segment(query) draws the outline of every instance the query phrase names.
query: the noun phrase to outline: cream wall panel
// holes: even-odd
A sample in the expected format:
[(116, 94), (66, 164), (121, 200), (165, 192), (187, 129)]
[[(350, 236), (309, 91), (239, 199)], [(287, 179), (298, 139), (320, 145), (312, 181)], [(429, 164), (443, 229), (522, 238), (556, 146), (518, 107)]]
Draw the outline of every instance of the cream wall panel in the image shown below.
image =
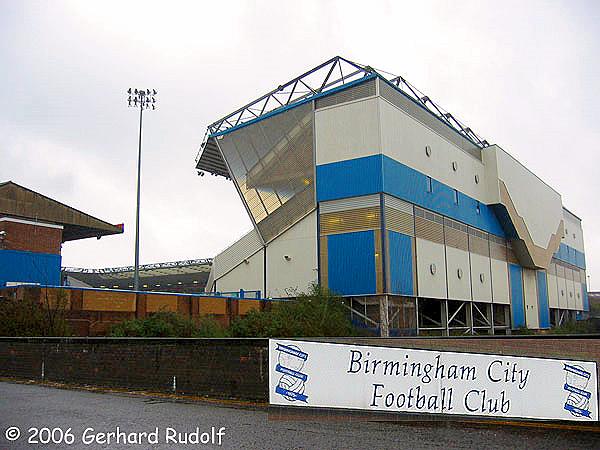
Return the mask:
[[(491, 302), (492, 299), (490, 264), (490, 258), (480, 255), (474, 253), (470, 253), (471, 269), (471, 275), (472, 295), (473, 301), (482, 302)], [(483, 280), (482, 282), (481, 275), (483, 273)]]
[(576, 249), (581, 252), (584, 252), (583, 229), (582, 231), (581, 221), (567, 210), (563, 209), (563, 217), (564, 221), (565, 235), (562, 240), (562, 242), (571, 247)]
[(526, 326), (531, 329), (539, 329), (539, 312), (537, 293), (537, 278), (536, 271), (534, 270), (523, 268), (524, 297)]
[(492, 287), (492, 295), (494, 303), (505, 304), (510, 304), (509, 282), (508, 271), (508, 266), (507, 262), (498, 260), (492, 258), (491, 261)]
[(566, 283), (566, 287), (567, 291), (566, 293), (567, 299), (568, 309), (577, 309), (576, 299), (575, 288), (575, 283), (571, 280), (567, 278)]
[(562, 277), (557, 277), (558, 289), (559, 309), (569, 309), (568, 297), (568, 293), (567, 288), (566, 279)]
[[(379, 97), (381, 124), (381, 147), (384, 154), (406, 165), (483, 202), (487, 202), (486, 194), (485, 171), (482, 162), (450, 142), (384, 99)], [(426, 156), (425, 148), (428, 144), (431, 149), (431, 157)], [(457, 162), (458, 170), (453, 172), (452, 163)], [(479, 183), (475, 184), (475, 173), (479, 178)]]
[(241, 261), (257, 252), (262, 246), (259, 235), (254, 228), (237, 241), (221, 252), (215, 257), (213, 263), (214, 277), (218, 278), (222, 276), (238, 265)]
[(574, 289), (575, 307), (578, 311), (583, 311), (583, 307), (582, 288), (582, 284), (575, 281), (574, 285)]
[[(468, 252), (462, 250), (446, 246), (446, 253), (447, 276), (448, 286), (448, 299), (465, 300), (471, 300), (471, 289), (469, 263), (469, 256)], [(461, 272), (461, 278), (458, 277), (459, 268)]]
[[(317, 282), (317, 233), (316, 212), (313, 212), (273, 241), (267, 247), (267, 297), (285, 297), (294, 296), (299, 292), (307, 292), (311, 283)], [(289, 261), (285, 259), (286, 255), (290, 257)]]
[(318, 110), (315, 113), (316, 157), (317, 165), (362, 157), (380, 153), (380, 144), (378, 110), (378, 103), (376, 98), (355, 102)]
[(242, 262), (228, 273), (216, 279), (216, 290), (220, 292), (231, 292), (243, 289), (247, 291), (258, 290), (263, 291), (264, 275), (264, 255), (263, 250), (261, 250), (247, 259), (248, 263)]
[[(441, 244), (417, 238), (416, 242), (418, 290), (418, 295), (422, 297), (437, 298), (447, 298), (446, 277), (444, 246)], [(435, 264), (435, 274), (431, 274), (431, 264)]]
[(548, 273), (547, 275), (547, 279), (548, 299), (550, 308), (560, 308), (559, 297), (558, 284), (558, 280), (556, 276)]
[(562, 200), (560, 194), (553, 189), (500, 147), (493, 145), (483, 150), (483, 159), (487, 169), (486, 177), (491, 181), (489, 203), (500, 203), (500, 196), (498, 183), (493, 182), (494, 178), (502, 180), (505, 184), (519, 216), (523, 218), (534, 243), (544, 248), (548, 247), (552, 234), (556, 233), (563, 216)]

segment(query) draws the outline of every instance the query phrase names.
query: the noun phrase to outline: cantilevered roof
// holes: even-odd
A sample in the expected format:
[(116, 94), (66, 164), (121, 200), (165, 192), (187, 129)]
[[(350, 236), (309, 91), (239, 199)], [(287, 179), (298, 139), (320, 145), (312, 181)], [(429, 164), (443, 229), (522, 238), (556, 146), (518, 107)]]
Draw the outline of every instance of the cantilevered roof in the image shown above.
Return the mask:
[(317, 98), (326, 96), (376, 77), (383, 80), (436, 119), (478, 147), (483, 148), (489, 146), (488, 142), (482, 139), (470, 128), (457, 119), (454, 115), (446, 111), (400, 76), (395, 76), (368, 66), (356, 63), (339, 56), (336, 56), (286, 83), (209, 125), (196, 160), (196, 168), (201, 171), (230, 178), (229, 171), (216, 142), (217, 137), (239, 128)]
[[(212, 259), (196, 259), (190, 260), (167, 262), (142, 265), (138, 268), (141, 282), (141, 290), (148, 291), (203, 293), (211, 269)], [(69, 277), (71, 281), (76, 280), (88, 286), (98, 288), (133, 289), (134, 269), (133, 265), (126, 267), (120, 267), (97, 269), (91, 269), (63, 267), (61, 272)]]
[(124, 229), (123, 225), (113, 225), (24, 187), (12, 182), (12, 181), (0, 183), (0, 215), (32, 220), (55, 224), (63, 226), (63, 242), (92, 237), (100, 237), (108, 235), (123, 233)]

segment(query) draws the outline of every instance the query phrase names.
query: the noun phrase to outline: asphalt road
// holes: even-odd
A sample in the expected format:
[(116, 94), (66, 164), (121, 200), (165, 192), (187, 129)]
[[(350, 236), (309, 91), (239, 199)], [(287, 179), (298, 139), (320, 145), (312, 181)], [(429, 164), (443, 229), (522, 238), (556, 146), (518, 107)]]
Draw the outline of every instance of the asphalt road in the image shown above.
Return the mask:
[[(223, 448), (223, 449), (451, 449), (452, 448), (600, 449), (600, 433), (508, 427), (478, 428), (457, 425), (433, 424), (432, 426), (380, 422), (345, 422), (345, 421), (270, 421), (266, 410), (251, 410), (201, 403), (181, 403), (157, 398), (59, 389), (35, 385), (0, 383), (0, 449), (71, 448), (81, 449), (110, 448), (110, 449), (163, 448)], [(198, 435), (188, 434), (188, 440), (197, 438), (201, 442), (197, 444), (173, 442), (165, 443), (168, 436), (176, 441), (185, 438), (185, 433), (194, 433), (198, 426)], [(18, 440), (11, 442), (5, 437), (9, 427), (18, 427), (21, 432)], [(158, 427), (158, 444), (152, 443), (155, 436), (151, 434), (147, 437), (129, 433), (155, 432)], [(46, 443), (52, 436), (46, 429), (60, 428), (53, 431), (54, 440), (63, 441), (63, 444)], [(116, 442), (116, 427), (126, 434), (120, 435), (121, 443)], [(224, 427), (221, 445), (218, 445), (218, 430)], [(109, 436), (98, 433), (115, 432), (111, 443), (107, 442)], [(123, 439), (134, 439), (141, 443), (122, 443)], [(40, 443), (28, 443), (30, 436)], [(31, 427), (41, 430), (37, 434)], [(210, 443), (202, 444), (202, 439)]]

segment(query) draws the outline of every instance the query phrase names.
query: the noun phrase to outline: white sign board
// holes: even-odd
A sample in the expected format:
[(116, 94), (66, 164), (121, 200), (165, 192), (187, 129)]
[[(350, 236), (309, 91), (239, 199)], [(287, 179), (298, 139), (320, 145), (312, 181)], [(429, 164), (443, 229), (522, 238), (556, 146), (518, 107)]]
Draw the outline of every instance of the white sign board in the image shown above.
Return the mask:
[(420, 413), (433, 413), (524, 418), (598, 421), (598, 387), (596, 363), (580, 361), (448, 352), (326, 343), (276, 339), (269, 339), (270, 403), (274, 405), (339, 408)]

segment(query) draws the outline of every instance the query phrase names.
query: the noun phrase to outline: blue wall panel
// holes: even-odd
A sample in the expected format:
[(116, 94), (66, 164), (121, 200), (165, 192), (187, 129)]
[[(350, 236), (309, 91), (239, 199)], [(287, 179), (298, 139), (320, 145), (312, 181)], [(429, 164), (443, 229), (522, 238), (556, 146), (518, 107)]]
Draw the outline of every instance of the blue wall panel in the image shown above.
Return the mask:
[(328, 286), (331, 291), (344, 295), (359, 295), (376, 293), (375, 250), (375, 240), (374, 231), (364, 231), (331, 235), (327, 236), (328, 264)]
[(573, 265), (577, 265), (576, 251), (575, 249), (569, 246), (567, 246), (568, 252), (568, 262)]
[(388, 231), (389, 247), (390, 287), (392, 293), (404, 295), (414, 295), (413, 276), (413, 260), (412, 237), (392, 231)]
[(584, 283), (581, 284), (582, 288), (583, 310), (586, 311), (590, 311), (589, 301), (587, 289), (587, 285)]
[(563, 243), (561, 243), (558, 250), (553, 256), (557, 259), (568, 263), (585, 270), (585, 254)]
[(381, 155), (374, 155), (372, 156), (316, 166), (316, 179), (317, 201), (324, 201), (350, 197), (360, 196), (369, 194), (378, 193), (383, 191), (383, 175), (381, 163)]
[(0, 287), (5, 286), (7, 281), (38, 283), (44, 285), (60, 285), (61, 261), (61, 256), (59, 255), (9, 250), (0, 250)]
[(540, 328), (550, 328), (550, 315), (548, 299), (547, 280), (546, 272), (542, 271), (537, 271), (537, 284), (538, 302), (539, 324)]
[[(499, 236), (505, 236), (504, 231), (492, 208), (484, 204), (480, 204), (476, 199), (459, 192), (459, 204), (454, 202), (454, 189), (436, 180), (432, 180), (432, 192), (427, 192), (427, 176), (384, 155), (371, 156), (316, 166), (317, 201), (324, 201), (384, 192), (438, 213)], [(476, 211), (479, 203), (479, 213)]]
[(513, 264), (509, 264), (510, 285), (511, 301), (512, 328), (517, 328), (525, 326), (524, 307), (523, 285), (522, 274), (522, 270), (521, 266)]
[[(454, 219), (499, 236), (504, 236), (504, 231), (493, 210), (489, 206), (480, 203), (475, 199), (461, 192), (458, 193), (459, 199), (458, 205), (454, 200), (454, 189), (436, 180), (432, 180), (432, 192), (427, 192), (426, 186), (427, 182), (427, 176), (386, 156), (383, 156), (384, 188), (385, 192)], [(479, 203), (479, 213), (476, 211)]]
[(586, 265), (585, 260), (585, 254), (576, 250), (576, 263), (577, 267), (584, 269), (585, 269)]

